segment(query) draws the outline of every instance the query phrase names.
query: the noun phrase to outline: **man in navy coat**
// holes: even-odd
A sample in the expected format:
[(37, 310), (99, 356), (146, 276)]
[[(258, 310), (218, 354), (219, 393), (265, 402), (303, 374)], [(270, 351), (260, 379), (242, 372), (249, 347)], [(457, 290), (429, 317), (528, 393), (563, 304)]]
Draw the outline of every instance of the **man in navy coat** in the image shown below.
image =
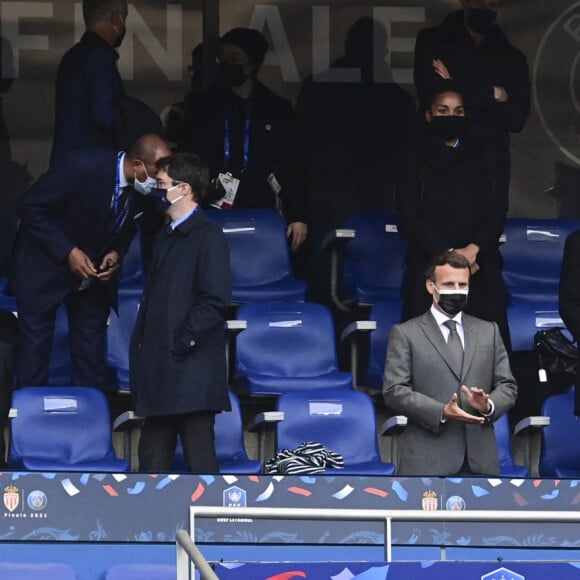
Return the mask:
[(169, 216), (171, 222), (167, 230), (160, 232), (156, 240), (147, 282), (131, 342), (130, 361), (131, 385), (136, 414), (145, 417), (139, 447), (140, 471), (166, 472), (171, 469), (178, 435), (180, 435), (186, 461), (192, 473), (220, 473), (215, 451), (214, 428), (215, 414), (230, 408), (227, 384), (224, 315), (231, 299), (231, 286), (228, 244), (222, 230), (199, 208), (208, 186), (208, 169), (195, 154), (181, 153), (159, 163), (157, 194), (161, 210)]
[(19, 204), (20, 227), (17, 238), (12, 281), (17, 299), (19, 331), (16, 353), (17, 382), (22, 386), (48, 384), (50, 356), (57, 308), (62, 301), (66, 304), (69, 322), (71, 372), (73, 384), (102, 387), (105, 382), (106, 325), (110, 307), (116, 303), (116, 276), (122, 255), (128, 247), (135, 232), (135, 221), (139, 216), (139, 206), (133, 188), (144, 191), (155, 184), (157, 160), (170, 154), (169, 146), (157, 135), (146, 135), (137, 141), (128, 153), (107, 149), (82, 149), (69, 153), (65, 162), (56, 165), (40, 178), (22, 197)]
[(83, 14), (86, 30), (80, 41), (67, 52), (62, 59), (57, 73), (56, 86), (55, 131), (51, 159), (51, 166), (62, 160), (68, 151), (82, 147), (97, 145), (111, 147), (116, 147), (119, 142), (119, 108), (124, 92), (122, 81), (117, 68), (118, 53), (115, 49), (120, 46), (125, 34), (125, 22), (128, 13), (127, 0), (83, 0)]

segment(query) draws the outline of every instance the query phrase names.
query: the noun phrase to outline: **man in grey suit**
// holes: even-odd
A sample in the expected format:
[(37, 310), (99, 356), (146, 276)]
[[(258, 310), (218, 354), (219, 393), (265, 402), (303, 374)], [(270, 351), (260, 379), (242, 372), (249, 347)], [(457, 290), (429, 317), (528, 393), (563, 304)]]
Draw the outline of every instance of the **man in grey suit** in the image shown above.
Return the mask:
[(425, 314), (393, 327), (389, 337), (383, 393), (387, 407), (408, 417), (408, 426), (401, 436), (398, 473), (408, 475), (448, 476), (453, 475), (499, 475), (499, 461), (493, 426), (493, 422), (513, 406), (517, 396), (517, 386), (511, 372), (507, 354), (496, 324), (472, 317), (462, 312), (467, 301), (470, 273), (468, 260), (453, 251), (448, 251), (436, 258), (427, 271), (426, 289), (433, 297), (432, 307)]

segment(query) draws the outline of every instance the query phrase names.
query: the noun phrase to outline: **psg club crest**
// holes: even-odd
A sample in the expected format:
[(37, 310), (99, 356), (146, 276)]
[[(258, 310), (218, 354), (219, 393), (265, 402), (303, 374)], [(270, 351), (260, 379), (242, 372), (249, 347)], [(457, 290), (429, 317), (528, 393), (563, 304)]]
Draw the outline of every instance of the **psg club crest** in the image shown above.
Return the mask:
[(423, 511), (436, 511), (438, 508), (438, 500), (436, 492), (430, 490), (423, 493), (422, 502), (422, 507)]
[(20, 496), (18, 488), (14, 486), (9, 486), (5, 488), (3, 500), (4, 500), (4, 505), (10, 512), (14, 512), (14, 510), (18, 507), (20, 500)]

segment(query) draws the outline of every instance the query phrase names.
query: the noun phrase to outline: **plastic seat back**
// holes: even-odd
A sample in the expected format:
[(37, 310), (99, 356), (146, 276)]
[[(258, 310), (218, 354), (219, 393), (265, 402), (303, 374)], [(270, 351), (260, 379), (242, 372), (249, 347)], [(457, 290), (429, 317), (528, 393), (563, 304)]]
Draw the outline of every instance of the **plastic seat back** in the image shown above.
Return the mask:
[(129, 462), (117, 458), (113, 449), (109, 406), (105, 395), (99, 390), (89, 387), (24, 387), (13, 392), (10, 431), (10, 447), (8, 459), (9, 467), (13, 469), (21, 468), (35, 470), (78, 471), (127, 471)]
[(236, 341), (236, 353), (233, 385), (238, 389), (256, 395), (276, 395), (293, 390), (324, 388), (352, 388), (351, 374), (339, 371), (336, 349), (336, 339), (333, 319), (328, 308), (319, 304), (311, 303), (264, 302), (242, 305), (236, 315), (238, 319), (247, 321), (247, 328), (238, 335)]
[(562, 394), (553, 395), (547, 398), (542, 407), (542, 415), (550, 416), (550, 425), (542, 428), (542, 437), (539, 470), (542, 477), (569, 477), (580, 478), (580, 449), (576, 443), (580, 438), (580, 417), (573, 415), (575, 386), (568, 391)]
[(285, 419), (276, 425), (276, 447), (278, 451), (285, 449), (295, 449), (305, 442), (316, 442), (341, 455), (345, 463), (344, 469), (330, 470), (334, 473), (357, 474), (379, 474), (388, 475), (394, 473), (394, 465), (381, 461), (378, 445), (374, 405), (369, 396), (361, 392), (352, 390), (295, 391), (278, 397), (276, 409), (284, 412)]
[(499, 247), (504, 260), (503, 275), (509, 296), (512, 302), (527, 302), (552, 303), (557, 309), (560, 273), (565, 242), (568, 235), (580, 227), (580, 221), (567, 219), (542, 219), (508, 218), (504, 229), (505, 241)]
[(500, 464), (500, 475), (506, 477), (525, 477), (529, 475), (528, 469), (515, 463), (512, 451), (510, 429), (508, 415), (504, 414), (497, 420), (493, 424), (494, 428)]
[(375, 212), (363, 212), (349, 217), (343, 227), (355, 230), (355, 238), (347, 244), (344, 255), (343, 276), (341, 293), (346, 297), (354, 299), (358, 304), (373, 304), (378, 301), (390, 298), (399, 298), (404, 264), (407, 247), (407, 242), (399, 235), (396, 225), (396, 218), (394, 214)]
[(243, 209), (232, 210), (208, 210), (208, 217), (221, 226), (227, 238), (229, 246), (233, 289), (233, 303), (240, 304), (262, 300), (274, 300), (303, 301), (305, 296), (306, 284), (294, 277), (292, 270), (285, 224), (283, 219), (275, 210)]

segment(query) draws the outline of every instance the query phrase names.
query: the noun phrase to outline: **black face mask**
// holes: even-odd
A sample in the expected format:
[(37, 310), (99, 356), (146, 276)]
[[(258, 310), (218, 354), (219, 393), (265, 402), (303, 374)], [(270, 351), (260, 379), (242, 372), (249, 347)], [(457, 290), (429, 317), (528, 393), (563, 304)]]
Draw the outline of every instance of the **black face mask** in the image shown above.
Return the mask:
[(497, 12), (488, 9), (474, 8), (470, 8), (467, 15), (466, 24), (473, 32), (484, 35), (492, 29), (496, 25), (497, 19)]
[(429, 123), (431, 130), (444, 141), (450, 141), (454, 139), (460, 139), (464, 137), (466, 133), (466, 121), (465, 117), (452, 115), (453, 116), (433, 116)]
[(447, 314), (452, 317), (456, 316), (460, 312), (464, 309), (467, 304), (468, 296), (467, 294), (454, 292), (452, 293), (440, 293), (437, 289), (438, 297), (437, 302), (441, 309)]
[(228, 85), (232, 87), (238, 87), (242, 85), (248, 77), (245, 73), (243, 69), (243, 65), (237, 64), (224, 63), (220, 63), (219, 67), (221, 79)]

